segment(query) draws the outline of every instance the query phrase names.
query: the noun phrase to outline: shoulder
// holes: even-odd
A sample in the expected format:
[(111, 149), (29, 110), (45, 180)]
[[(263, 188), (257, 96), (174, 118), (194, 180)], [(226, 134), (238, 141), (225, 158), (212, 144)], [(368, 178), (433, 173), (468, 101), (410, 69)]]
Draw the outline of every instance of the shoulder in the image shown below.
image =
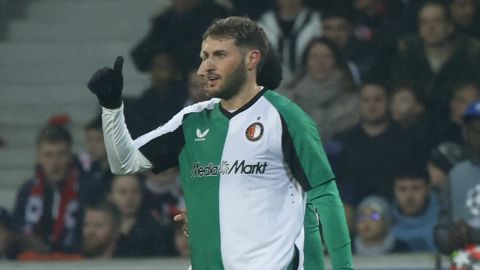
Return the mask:
[(268, 91), (263, 95), (272, 105), (279, 113), (284, 120), (288, 122), (293, 121), (303, 122), (306, 121), (311, 121), (313, 122), (309, 116), (296, 104), (289, 99), (282, 95), (276, 92), (272, 91)]
[(200, 113), (209, 110), (211, 111), (219, 101), (219, 99), (210, 99), (210, 100), (193, 104), (184, 108), (174, 116), (166, 123), (158, 127), (150, 132), (143, 135), (137, 138), (134, 143), (137, 148), (141, 147), (150, 141), (160, 136), (164, 135), (168, 133), (172, 133), (181, 129), (183, 122), (186, 117), (191, 114)]
[(471, 161), (469, 160), (465, 160), (463, 161), (458, 163), (453, 167), (449, 173), (449, 178), (454, 178), (459, 177), (463, 175), (468, 174), (470, 170), (471, 170), (473, 165)]
[(20, 187), (19, 191), (20, 193), (24, 193), (30, 190), (34, 184), (35, 180), (36, 179), (32, 178), (30, 179), (29, 179), (23, 183)]

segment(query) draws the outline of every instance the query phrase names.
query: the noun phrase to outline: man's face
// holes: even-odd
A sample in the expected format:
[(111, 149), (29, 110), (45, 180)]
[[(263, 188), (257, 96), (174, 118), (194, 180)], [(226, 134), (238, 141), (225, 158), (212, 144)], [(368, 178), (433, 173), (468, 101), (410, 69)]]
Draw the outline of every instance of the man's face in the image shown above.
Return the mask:
[(474, 19), (475, 13), (475, 0), (455, 0), (450, 2), (450, 11), (452, 15), (452, 18), (455, 23), (466, 27), (470, 26), (470, 25)]
[(198, 69), (197, 74), (201, 76), (203, 84), (208, 96), (227, 100), (238, 94), (241, 89), (247, 80), (247, 74), (244, 57), (239, 47), (235, 45), (233, 39), (214, 39), (207, 37), (202, 44), (201, 57), (202, 61)]
[(122, 214), (122, 215), (129, 216), (135, 215), (139, 209), (141, 202), (142, 196), (140, 184), (138, 179), (134, 176), (130, 175), (124, 176), (116, 176), (113, 181), (110, 195), (110, 199), (113, 204), (115, 204)]
[(480, 118), (473, 118), (475, 119), (470, 119), (464, 126), (464, 134), (466, 143), (470, 146), (474, 153), (477, 158), (480, 158)]
[(174, 76), (175, 69), (172, 64), (170, 57), (166, 54), (158, 54), (153, 57), (152, 63), (152, 69), (150, 70), (152, 86), (160, 90), (166, 90), (165, 87), (172, 79)]
[(416, 179), (407, 178), (403, 179), (398, 179), (395, 181), (394, 188), (395, 197), (398, 203), (400, 208), (405, 215), (410, 216), (414, 216), (420, 213), (424, 208), (426, 204), (427, 199), (429, 190), (427, 183), (422, 179)]
[(473, 85), (468, 85), (455, 92), (451, 101), (450, 102), (450, 116), (453, 121), (459, 124), (463, 123), (462, 122), (462, 116), (465, 111), (470, 104), (475, 101), (480, 99), (480, 95), (479, 94), (480, 90)]
[(85, 133), (85, 138), (86, 148), (88, 153), (93, 161), (104, 161), (107, 159), (107, 155), (104, 142), (103, 135), (102, 131), (95, 129), (88, 129)]
[(103, 255), (106, 250), (114, 244), (117, 238), (118, 234), (113, 223), (111, 216), (103, 211), (99, 210), (91, 209), (87, 209), (85, 213), (85, 218), (83, 228), (83, 233), (82, 254), (88, 257), (95, 257)]
[(420, 10), (419, 15), (419, 32), (420, 36), (425, 44), (431, 46), (438, 46), (444, 44), (448, 39), (453, 32), (454, 28), (451, 22), (449, 22), (446, 16), (445, 11), (443, 7), (439, 5), (435, 5), (427, 5)]
[(322, 23), (323, 32), (325, 37), (335, 42), (338, 47), (342, 49), (346, 47), (349, 39), (352, 34), (352, 29), (350, 23), (345, 19), (341, 17), (330, 17), (323, 20)]
[(72, 155), (70, 147), (67, 142), (41, 142), (37, 147), (37, 160), (44, 172), (46, 177), (50, 181), (57, 182), (62, 180), (65, 178), (71, 159)]
[(362, 87), (360, 97), (360, 115), (362, 120), (366, 123), (381, 123), (387, 120), (387, 116), (388, 102), (386, 94), (384, 89), (378, 85), (370, 84)]
[(422, 107), (416, 99), (413, 93), (407, 90), (399, 90), (392, 96), (391, 107), (392, 118), (397, 122), (402, 123), (418, 116), (422, 111)]
[(319, 81), (323, 81), (327, 79), (332, 75), (336, 68), (336, 64), (334, 56), (332, 51), (325, 44), (321, 43), (316, 43), (318, 44), (313, 45), (310, 50), (308, 54), (307, 63), (307, 72), (310, 77), (315, 80)]

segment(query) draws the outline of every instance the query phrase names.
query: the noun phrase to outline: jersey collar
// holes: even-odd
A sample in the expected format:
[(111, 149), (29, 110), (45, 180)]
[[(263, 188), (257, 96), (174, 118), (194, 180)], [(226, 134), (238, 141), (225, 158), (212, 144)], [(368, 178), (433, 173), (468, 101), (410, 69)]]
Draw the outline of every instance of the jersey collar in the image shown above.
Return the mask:
[(263, 95), (268, 89), (264, 87), (262, 87), (262, 88), (253, 98), (240, 108), (233, 112), (230, 112), (222, 107), (221, 103), (219, 101), (219, 109), (222, 114), (229, 119), (233, 118), (236, 115), (246, 110), (252, 106), (254, 104), (255, 104), (258, 99), (263, 96)]

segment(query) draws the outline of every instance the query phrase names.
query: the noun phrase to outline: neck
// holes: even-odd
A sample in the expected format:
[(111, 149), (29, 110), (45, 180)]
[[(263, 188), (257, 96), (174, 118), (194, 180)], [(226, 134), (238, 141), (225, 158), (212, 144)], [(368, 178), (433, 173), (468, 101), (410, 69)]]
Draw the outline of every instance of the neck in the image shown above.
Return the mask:
[(122, 217), (121, 232), (123, 234), (128, 234), (132, 228), (134, 224), (135, 224), (137, 219), (135, 215), (129, 215), (131, 216), (126, 216)]
[(58, 175), (52, 176), (47, 176), (46, 174), (45, 178), (47, 183), (48, 183), (52, 185), (57, 185), (62, 182), (65, 177), (63, 176), (56, 176)]
[(384, 121), (380, 123), (370, 123), (366, 122), (362, 123), (362, 127), (366, 134), (367, 134), (372, 137), (376, 136), (382, 133), (388, 128), (389, 124), (389, 122), (388, 121)]
[(244, 86), (240, 89), (239, 93), (227, 100), (223, 99), (221, 100), (221, 104), (224, 109), (227, 110), (236, 110), (240, 108), (249, 102), (256, 95), (260, 92), (260, 88), (261, 87), (256, 84), (255, 80), (247, 80)]

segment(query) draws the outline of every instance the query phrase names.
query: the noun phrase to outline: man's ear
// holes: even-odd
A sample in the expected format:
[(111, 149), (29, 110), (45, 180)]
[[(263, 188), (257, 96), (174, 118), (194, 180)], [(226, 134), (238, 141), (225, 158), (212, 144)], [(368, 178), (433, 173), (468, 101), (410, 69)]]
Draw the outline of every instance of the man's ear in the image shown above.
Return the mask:
[(262, 56), (259, 50), (252, 50), (248, 51), (245, 58), (246, 64), (246, 66), (248, 70), (252, 70), (257, 67), (258, 67), (258, 65)]

